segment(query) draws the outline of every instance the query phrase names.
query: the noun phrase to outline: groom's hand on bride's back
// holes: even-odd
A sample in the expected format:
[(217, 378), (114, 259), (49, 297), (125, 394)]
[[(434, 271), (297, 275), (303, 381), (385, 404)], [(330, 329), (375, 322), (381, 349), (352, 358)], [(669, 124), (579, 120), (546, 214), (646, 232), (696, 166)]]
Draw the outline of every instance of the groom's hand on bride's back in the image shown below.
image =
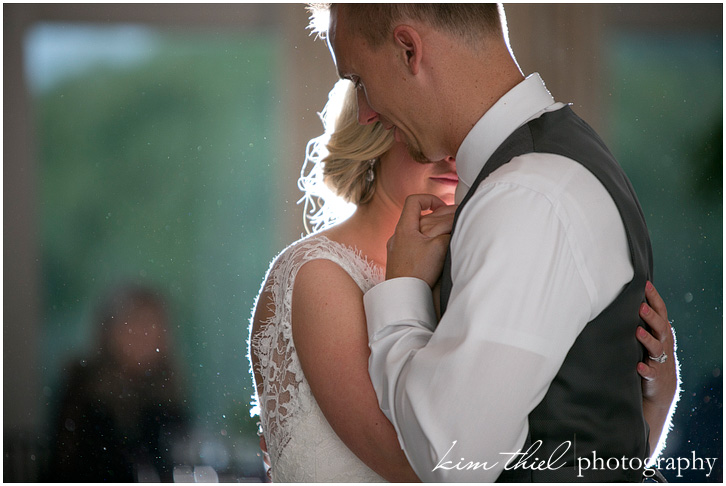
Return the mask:
[(450, 237), (456, 206), (448, 206), (436, 196), (426, 194), (409, 196), (406, 200), (397, 226), (393, 236), (389, 239), (387, 247), (388, 253), (386, 271), (386, 279), (401, 277), (414, 277), (425, 281), (430, 287), (434, 286), (441, 273)]

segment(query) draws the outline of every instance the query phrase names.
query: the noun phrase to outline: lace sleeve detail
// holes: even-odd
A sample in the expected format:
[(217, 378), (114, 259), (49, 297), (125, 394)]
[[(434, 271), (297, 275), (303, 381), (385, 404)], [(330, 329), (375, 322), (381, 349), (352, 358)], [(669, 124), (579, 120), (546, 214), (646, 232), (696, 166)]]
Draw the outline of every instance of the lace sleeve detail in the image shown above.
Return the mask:
[(302, 371), (294, 346), (291, 324), (291, 309), (294, 280), (300, 268), (307, 262), (317, 259), (329, 259), (344, 269), (364, 292), (383, 280), (383, 271), (363, 257), (360, 252), (318, 235), (312, 235), (291, 245), (273, 260), (257, 299), (251, 322), (248, 354), (255, 379), (257, 389), (261, 394), (257, 399), (262, 426), (273, 466), (290, 441), (294, 423), (317, 406)]

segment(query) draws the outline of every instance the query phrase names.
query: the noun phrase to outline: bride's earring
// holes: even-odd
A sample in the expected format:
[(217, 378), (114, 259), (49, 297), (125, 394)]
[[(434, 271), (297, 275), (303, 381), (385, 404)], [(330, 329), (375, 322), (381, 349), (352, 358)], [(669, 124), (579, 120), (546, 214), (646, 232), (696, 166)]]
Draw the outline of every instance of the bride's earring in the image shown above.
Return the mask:
[(375, 164), (377, 159), (373, 158), (375, 159), (371, 159), (367, 162), (369, 163), (369, 167), (366, 174), (366, 181), (370, 183), (372, 183), (375, 178), (375, 174), (373, 168), (374, 164)]

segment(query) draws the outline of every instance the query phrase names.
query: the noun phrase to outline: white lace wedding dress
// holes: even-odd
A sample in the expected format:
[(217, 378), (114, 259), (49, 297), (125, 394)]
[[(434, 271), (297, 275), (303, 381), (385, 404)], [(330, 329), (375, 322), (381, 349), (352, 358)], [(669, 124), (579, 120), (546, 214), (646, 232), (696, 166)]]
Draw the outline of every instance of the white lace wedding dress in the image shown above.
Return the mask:
[(259, 295), (257, 305), (267, 305), (271, 316), (255, 329), (251, 328), (249, 348), (250, 358), (254, 355), (259, 360), (255, 370), (262, 378), (262, 396), (258, 397), (262, 427), (271, 461), (271, 474), (274, 482), (380, 482), (385, 481), (355, 456), (337, 436), (326, 420), (313, 395), (302, 371), (293, 340), (291, 324), (291, 309), (293, 285), (298, 271), (306, 262), (317, 259), (331, 260), (345, 270), (364, 292), (383, 280), (382, 271), (368, 262), (359, 252), (319, 235), (311, 235), (292, 244), (273, 261)]

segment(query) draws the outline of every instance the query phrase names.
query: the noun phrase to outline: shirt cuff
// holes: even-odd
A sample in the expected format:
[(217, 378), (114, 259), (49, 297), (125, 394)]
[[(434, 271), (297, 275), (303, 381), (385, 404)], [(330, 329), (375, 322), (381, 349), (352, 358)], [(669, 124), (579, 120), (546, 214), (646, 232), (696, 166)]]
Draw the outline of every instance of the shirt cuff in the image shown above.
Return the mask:
[(396, 324), (403, 324), (414, 325), (419, 324), (430, 331), (434, 330), (437, 319), (434, 306), (432, 292), (427, 283), (421, 279), (410, 277), (401, 277), (384, 281), (370, 289), (364, 296), (364, 302), (369, 338), (370, 340), (379, 331), (389, 325)]

